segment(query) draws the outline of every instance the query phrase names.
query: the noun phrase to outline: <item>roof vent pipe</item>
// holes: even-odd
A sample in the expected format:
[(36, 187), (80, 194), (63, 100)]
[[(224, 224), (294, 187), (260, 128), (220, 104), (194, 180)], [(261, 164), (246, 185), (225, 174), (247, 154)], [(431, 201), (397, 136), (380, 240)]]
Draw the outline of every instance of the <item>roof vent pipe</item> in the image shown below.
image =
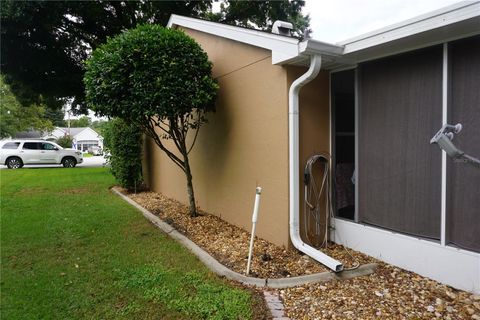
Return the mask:
[(289, 213), (290, 217), (289, 221), (290, 235), (291, 241), (295, 248), (323, 264), (332, 270), (338, 272), (343, 270), (343, 264), (309, 245), (303, 242), (300, 236), (299, 217), (299, 184), (300, 186), (299, 165), (299, 92), (302, 87), (314, 79), (319, 73), (321, 66), (321, 55), (313, 55), (310, 59), (310, 66), (307, 72), (294, 81), (290, 87), (289, 94), (289, 199)]
[(293, 26), (292, 23), (287, 22), (278, 20), (276, 21), (275, 21), (272, 27), (272, 33), (281, 35), (286, 36), (291, 36), (291, 31), (293, 30)]

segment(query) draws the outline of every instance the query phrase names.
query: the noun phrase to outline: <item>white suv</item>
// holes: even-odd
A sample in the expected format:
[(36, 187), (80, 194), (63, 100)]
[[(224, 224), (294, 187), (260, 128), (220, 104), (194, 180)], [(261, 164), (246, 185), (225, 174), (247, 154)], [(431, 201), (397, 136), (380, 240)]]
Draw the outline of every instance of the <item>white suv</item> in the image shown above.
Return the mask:
[(38, 140), (12, 140), (4, 143), (0, 150), (0, 164), (5, 164), (8, 168), (13, 169), (21, 168), (24, 165), (51, 164), (61, 164), (65, 167), (73, 168), (79, 163), (83, 163), (83, 157), (82, 152), (72, 149), (65, 149), (53, 142)]

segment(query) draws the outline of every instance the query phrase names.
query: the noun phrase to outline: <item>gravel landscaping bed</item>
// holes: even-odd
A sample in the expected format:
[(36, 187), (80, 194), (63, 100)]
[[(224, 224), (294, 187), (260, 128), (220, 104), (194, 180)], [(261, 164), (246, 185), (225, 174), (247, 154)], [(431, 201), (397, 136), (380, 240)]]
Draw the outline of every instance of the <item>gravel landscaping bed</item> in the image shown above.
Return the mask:
[(458, 291), (437, 282), (384, 263), (379, 263), (375, 273), (365, 276), (342, 281), (333, 281), (321, 284), (308, 285), (279, 291), (284, 301), (286, 313), (292, 319), (443, 319), (447, 320), (466, 319), (480, 320), (480, 296), (476, 296), (464, 291)]
[[(170, 224), (205, 250), (222, 264), (235, 271), (244, 275), (247, 261), (250, 233), (236, 226), (229, 224), (218, 217), (201, 211), (199, 216), (193, 219), (189, 216), (187, 207), (176, 201), (154, 192), (142, 192), (135, 194), (128, 194), (129, 197), (154, 214), (158, 215), (161, 219)], [(254, 244), (254, 253), (252, 257), (251, 276), (263, 278), (279, 278), (296, 276), (328, 271), (325, 267), (307, 256), (294, 251), (279, 247), (267, 241), (256, 237)], [(361, 264), (372, 262), (375, 260), (354, 251), (346, 251), (341, 245), (333, 245), (323, 251), (327, 254), (343, 262), (346, 267), (353, 266), (356, 260)]]
[[(368, 256), (352, 250), (346, 251), (341, 245), (333, 245), (321, 251), (343, 262), (348, 269), (357, 261), (361, 264), (373, 262), (379, 263), (377, 270), (372, 275), (345, 280), (306, 285), (293, 288), (278, 290), (285, 305), (286, 315), (292, 319), (443, 319), (447, 320), (464, 319), (480, 320), (480, 297), (463, 291), (456, 290), (432, 280), (390, 265), (378, 261)], [(230, 269), (243, 274), (246, 266), (250, 233), (228, 223), (215, 216), (202, 212), (199, 217), (189, 218), (187, 207), (176, 201), (154, 192), (143, 192), (127, 195), (132, 199), (177, 229)], [(296, 276), (327, 271), (325, 267), (310, 258), (295, 251), (279, 247), (262, 239), (256, 238), (252, 263), (252, 276), (264, 278), (276, 278)]]

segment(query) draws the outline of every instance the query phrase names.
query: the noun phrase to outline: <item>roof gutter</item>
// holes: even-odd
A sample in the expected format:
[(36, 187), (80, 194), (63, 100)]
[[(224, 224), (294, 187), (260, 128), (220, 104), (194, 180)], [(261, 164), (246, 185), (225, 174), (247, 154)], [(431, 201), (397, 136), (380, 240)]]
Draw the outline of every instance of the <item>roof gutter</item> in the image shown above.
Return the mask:
[(300, 236), (299, 217), (299, 185), (300, 181), (299, 172), (299, 93), (301, 88), (306, 84), (313, 80), (318, 74), (321, 68), (322, 59), (320, 55), (316, 54), (310, 57), (310, 66), (307, 72), (294, 81), (290, 87), (289, 92), (289, 182), (289, 196), (290, 200), (289, 205), (289, 213), (290, 217), (289, 221), (290, 235), (291, 241), (295, 248), (328, 267), (333, 271), (338, 272), (343, 270), (343, 265), (338, 261), (307, 244), (303, 242)]

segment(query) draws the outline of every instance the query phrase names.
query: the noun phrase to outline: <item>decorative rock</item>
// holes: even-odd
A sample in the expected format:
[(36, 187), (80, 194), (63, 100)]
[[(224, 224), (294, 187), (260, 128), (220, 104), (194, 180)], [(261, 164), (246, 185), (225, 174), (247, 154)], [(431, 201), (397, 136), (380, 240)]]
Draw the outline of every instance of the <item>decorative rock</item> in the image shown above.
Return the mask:
[(437, 305), (435, 308), (435, 310), (439, 312), (443, 312), (445, 310), (444, 306), (440, 304), (441, 305)]
[(454, 293), (450, 291), (446, 291), (446, 295), (452, 299), (456, 299), (457, 297), (458, 296)]

